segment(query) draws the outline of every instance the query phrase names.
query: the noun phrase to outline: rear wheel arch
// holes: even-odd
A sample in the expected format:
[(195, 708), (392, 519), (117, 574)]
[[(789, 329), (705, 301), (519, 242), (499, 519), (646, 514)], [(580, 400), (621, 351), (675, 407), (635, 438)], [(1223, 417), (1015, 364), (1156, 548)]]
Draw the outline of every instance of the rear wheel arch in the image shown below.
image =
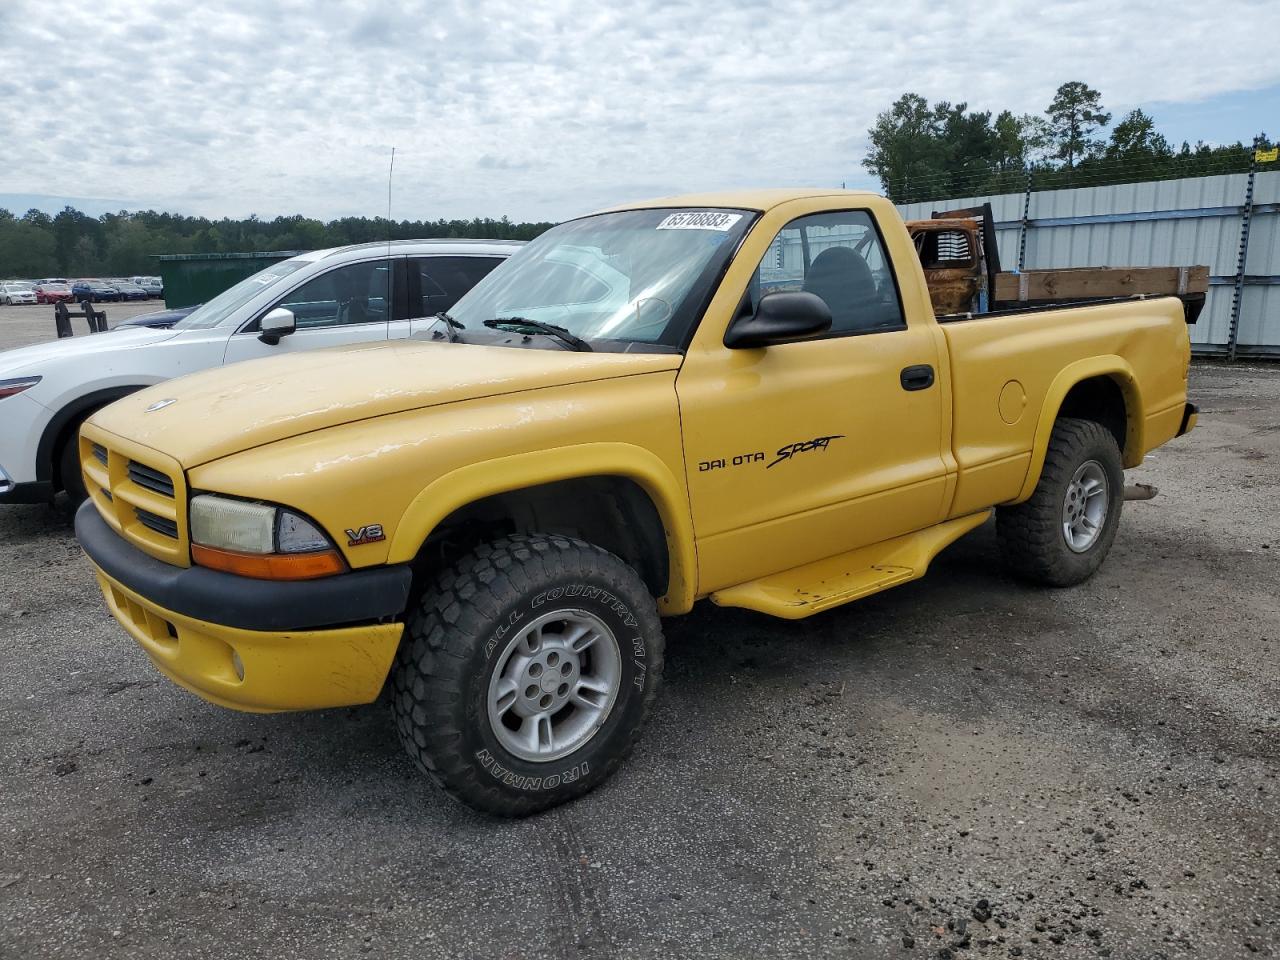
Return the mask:
[(1040, 478), (1054, 426), (1063, 417), (1098, 422), (1115, 438), (1122, 455), (1123, 467), (1128, 468), (1141, 464), (1145, 449), (1144, 407), (1136, 376), (1127, 361), (1118, 356), (1102, 356), (1079, 361), (1068, 366), (1053, 380), (1045, 396), (1033, 442), (1030, 463), (1022, 488), (1013, 503), (1023, 502), (1032, 495)]
[(1092, 421), (1100, 424), (1111, 433), (1123, 455), (1126, 451), (1129, 438), (1134, 429), (1129, 419), (1137, 414), (1129, 400), (1121, 380), (1113, 376), (1104, 374), (1083, 379), (1073, 385), (1062, 400), (1055, 419), (1070, 418)]

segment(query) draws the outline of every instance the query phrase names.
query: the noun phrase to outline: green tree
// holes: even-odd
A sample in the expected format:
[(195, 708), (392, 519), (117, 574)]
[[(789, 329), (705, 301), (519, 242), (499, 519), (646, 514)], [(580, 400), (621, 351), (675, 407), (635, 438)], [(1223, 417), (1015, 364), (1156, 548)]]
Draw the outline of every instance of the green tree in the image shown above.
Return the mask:
[(1052, 165), (1055, 149), (1049, 122), (1045, 117), (1033, 114), (1025, 114), (1017, 119), (1024, 148), (1024, 162), (1027, 167), (1043, 167)]
[(938, 180), (945, 174), (946, 154), (941, 136), (938, 115), (925, 98), (915, 93), (904, 93), (888, 110), (879, 114), (869, 133), (871, 147), (863, 161), (864, 166), (878, 177), (886, 194), (897, 202), (904, 202), (912, 194), (913, 182), (918, 192), (920, 186)]
[(21, 219), (15, 218), (8, 210), (0, 210), (0, 278), (44, 278), (54, 267), (54, 241), (48, 226), (46, 214), (34, 219), (29, 214)]
[(1110, 122), (1111, 114), (1103, 110), (1100, 93), (1083, 82), (1071, 81), (1060, 85), (1045, 113), (1048, 119), (1049, 132), (1056, 149), (1056, 157), (1064, 162), (1071, 170), (1079, 160), (1097, 151), (1102, 143), (1093, 135)]
[(99, 259), (99, 249), (102, 236), (102, 223), (68, 206), (58, 213), (51, 221), (57, 264), (57, 272), (65, 275), (74, 273), (85, 274), (90, 272)]
[(427, 220), (390, 222), (381, 218), (347, 218), (326, 222), (298, 215), (279, 217), (267, 222), (255, 216), (237, 220), (229, 218), (217, 220), (153, 211), (109, 213), (95, 219), (69, 206), (53, 217), (34, 208), (20, 218), (0, 208), (0, 278), (123, 276), (158, 273), (155, 255), (165, 254), (305, 250), (378, 240), (452, 236), (482, 238), (532, 239), (552, 225), (548, 223), (515, 223), (508, 219), (475, 218), (468, 220)]
[(1008, 110), (1004, 110), (997, 115), (992, 126), (994, 141), (994, 159), (996, 167), (1002, 171), (1014, 171), (1023, 169), (1027, 162), (1030, 147), (1026, 119), (1017, 117)]
[(868, 134), (871, 146), (863, 165), (878, 175), (885, 193), (896, 202), (999, 191), (1016, 187), (1020, 182), (1027, 150), (1023, 120), (1004, 110), (993, 119), (990, 111), (970, 111), (966, 102), (939, 101), (931, 106), (918, 94), (908, 93), (899, 98), (888, 111), (880, 114)]
[(1101, 107), (1101, 93), (1078, 81), (1061, 85), (1046, 114), (1016, 116), (1006, 109), (997, 113), (969, 111), (966, 104), (942, 101), (931, 106), (919, 94), (905, 93), (888, 110), (880, 114), (869, 133), (871, 147), (863, 165), (879, 176), (884, 192), (896, 202), (930, 199), (950, 199), (1023, 190), (1025, 170), (1030, 169), (1034, 188), (1039, 190), (1240, 172), (1249, 169), (1250, 149), (1240, 143), (1212, 147), (1202, 142), (1175, 149), (1157, 129), (1153, 118), (1141, 110), (1130, 111), (1115, 125), (1106, 141), (1099, 135), (1112, 116)]
[(1166, 159), (1173, 156), (1173, 150), (1166, 138), (1155, 129), (1154, 120), (1142, 110), (1135, 109), (1124, 116), (1113, 128), (1105, 152), (1108, 159)]

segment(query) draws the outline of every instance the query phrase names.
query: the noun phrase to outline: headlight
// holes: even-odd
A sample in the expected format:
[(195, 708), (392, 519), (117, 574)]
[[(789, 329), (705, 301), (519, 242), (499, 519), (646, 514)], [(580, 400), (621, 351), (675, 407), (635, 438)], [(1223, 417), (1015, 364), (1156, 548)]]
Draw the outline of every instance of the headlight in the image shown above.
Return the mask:
[(190, 501), (190, 525), (193, 561), (199, 565), (260, 579), (297, 580), (318, 578), (346, 570), (345, 562), (328, 537), (309, 519), (287, 508), (202, 493)]
[(32, 376), (23, 378), (0, 380), (0, 399), (20, 393), (34, 386), (40, 382), (42, 378), (39, 376)]
[(265, 554), (274, 552), (274, 530), (277, 507), (207, 495), (193, 497), (190, 503), (190, 529), (193, 543), (205, 546), (250, 553)]

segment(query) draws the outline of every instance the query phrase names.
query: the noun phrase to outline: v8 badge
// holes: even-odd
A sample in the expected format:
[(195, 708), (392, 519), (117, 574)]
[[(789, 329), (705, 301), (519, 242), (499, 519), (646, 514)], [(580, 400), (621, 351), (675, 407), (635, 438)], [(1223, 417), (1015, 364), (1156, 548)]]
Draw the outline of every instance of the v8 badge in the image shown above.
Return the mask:
[(369, 524), (356, 529), (348, 529), (344, 531), (348, 537), (348, 546), (357, 546), (385, 540), (386, 538), (381, 524)]

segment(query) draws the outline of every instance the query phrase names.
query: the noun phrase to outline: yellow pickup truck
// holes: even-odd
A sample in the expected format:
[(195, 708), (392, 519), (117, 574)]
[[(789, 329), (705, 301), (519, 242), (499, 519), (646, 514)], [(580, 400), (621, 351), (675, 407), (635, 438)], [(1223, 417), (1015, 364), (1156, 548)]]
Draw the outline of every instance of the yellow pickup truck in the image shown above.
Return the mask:
[[(1139, 298), (936, 320), (916, 250), (893, 205), (875, 194), (771, 189), (639, 202), (566, 222), (529, 244), (411, 339), (248, 362), (164, 383), (109, 405), (83, 425), (79, 448), (88, 499), (75, 524), (112, 613), (168, 678), (218, 705), (257, 712), (369, 703), (387, 688), (400, 738), (415, 762), (459, 800), (501, 815), (524, 815), (576, 797), (609, 777), (630, 750), (658, 688), (664, 659), (660, 617), (686, 613), (698, 599), (801, 619), (924, 575), (931, 557), (995, 513), (999, 540), (1014, 573), (1051, 586), (1075, 585), (1098, 569), (1117, 534), (1125, 469), (1196, 423), (1187, 395), (1189, 336), (1179, 300)], [(261, 317), (262, 336), (288, 336), (291, 320), (277, 308)]]

